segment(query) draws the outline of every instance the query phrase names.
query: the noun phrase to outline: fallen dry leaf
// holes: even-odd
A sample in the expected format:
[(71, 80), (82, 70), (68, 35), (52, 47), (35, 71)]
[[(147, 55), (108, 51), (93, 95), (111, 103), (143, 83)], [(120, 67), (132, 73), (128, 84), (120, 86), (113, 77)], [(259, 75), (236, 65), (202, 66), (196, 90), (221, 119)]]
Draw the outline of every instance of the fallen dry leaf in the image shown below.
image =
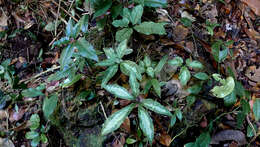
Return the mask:
[(260, 16), (260, 0), (240, 0), (249, 6), (255, 13), (255, 14)]
[(169, 147), (171, 143), (171, 139), (170, 135), (166, 134), (168, 133), (164, 133), (160, 135), (160, 139), (159, 142), (164, 145), (168, 147), (168, 145)]

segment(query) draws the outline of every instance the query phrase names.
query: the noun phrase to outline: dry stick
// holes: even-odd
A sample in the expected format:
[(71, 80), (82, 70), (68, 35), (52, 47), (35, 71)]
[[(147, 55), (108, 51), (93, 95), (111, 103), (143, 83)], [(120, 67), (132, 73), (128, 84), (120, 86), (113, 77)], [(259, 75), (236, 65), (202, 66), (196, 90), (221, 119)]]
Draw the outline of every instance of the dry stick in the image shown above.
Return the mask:
[(250, 141), (250, 143), (254, 141), (257, 137), (258, 136), (256, 131), (253, 125), (250, 120), (248, 115), (247, 114), (246, 118), (249, 125), (252, 129), (253, 131), (254, 136)]
[[(73, 16), (65, 9), (62, 7), (60, 7), (61, 9), (73, 19), (77, 22), (79, 21)], [(60, 5), (53, 0), (51, 0), (55, 5), (59, 6)]]
[(57, 39), (61, 34), (63, 31), (60, 31), (57, 35), (49, 44), (50, 47)]
[(26, 84), (35, 79), (47, 73), (55, 70), (60, 68), (60, 66), (54, 66), (56, 67), (49, 68), (49, 69), (38, 74), (33, 77), (32, 77), (28, 79), (25, 79), (18, 82), (20, 83), (25, 82), (25, 84)]
[(58, 17), (60, 12), (60, 8), (61, 0), (59, 0), (59, 4), (58, 8), (57, 15), (55, 23), (55, 37), (57, 34), (57, 27)]

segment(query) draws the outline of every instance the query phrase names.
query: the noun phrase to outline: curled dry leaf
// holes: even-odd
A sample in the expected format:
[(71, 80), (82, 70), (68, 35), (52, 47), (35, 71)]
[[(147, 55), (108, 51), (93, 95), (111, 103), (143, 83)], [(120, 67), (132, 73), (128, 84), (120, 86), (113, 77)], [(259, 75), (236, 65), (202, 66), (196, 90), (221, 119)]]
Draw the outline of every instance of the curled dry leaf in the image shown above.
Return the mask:
[(159, 140), (161, 144), (162, 144), (168, 147), (169, 146), (170, 146), (172, 138), (171, 140), (171, 136), (166, 133), (162, 133), (160, 136), (160, 140)]
[(255, 13), (255, 14), (260, 16), (260, 1), (258, 0), (240, 0), (249, 6)]

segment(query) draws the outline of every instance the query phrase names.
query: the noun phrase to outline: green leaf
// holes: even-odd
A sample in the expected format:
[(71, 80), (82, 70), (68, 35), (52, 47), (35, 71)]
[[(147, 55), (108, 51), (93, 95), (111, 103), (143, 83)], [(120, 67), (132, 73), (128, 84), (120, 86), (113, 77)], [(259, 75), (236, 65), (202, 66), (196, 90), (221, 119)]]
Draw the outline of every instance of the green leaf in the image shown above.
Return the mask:
[(249, 124), (247, 127), (247, 137), (251, 138), (252, 137), (254, 136), (254, 132), (253, 129), (254, 128), (254, 129), (257, 133), (257, 127), (254, 123), (253, 127), (253, 128), (252, 128)]
[(171, 112), (169, 110), (159, 103), (151, 99), (145, 99), (141, 102), (143, 106), (150, 110), (155, 112), (159, 114), (170, 116), (172, 116)]
[(84, 39), (86, 38), (79, 38), (75, 44), (76, 48), (77, 46), (78, 52), (82, 57), (84, 57), (98, 62), (98, 57), (96, 53), (96, 52), (93, 47), (89, 42)]
[(31, 146), (33, 147), (37, 147), (40, 141), (40, 136), (39, 136), (35, 138), (31, 141)]
[(44, 100), (43, 105), (43, 113), (46, 119), (50, 119), (49, 118), (54, 111), (57, 105), (58, 100), (58, 96), (56, 95), (57, 94), (53, 95), (49, 98), (46, 97)]
[(241, 82), (235, 81), (235, 89), (236, 93), (238, 96), (243, 97), (246, 95), (246, 91), (243, 86)]
[(118, 129), (123, 122), (124, 122), (125, 118), (129, 115), (132, 110), (136, 105), (137, 104), (130, 104), (130, 105), (114, 113), (110, 116), (108, 118), (103, 125), (103, 127), (101, 133), (102, 135), (106, 135)]
[(151, 22), (144, 22), (140, 24), (135, 26), (134, 28), (137, 32), (147, 35), (156, 34), (161, 35), (165, 35), (166, 33), (164, 26), (167, 23), (156, 23), (149, 21)]
[(143, 91), (143, 94), (147, 94), (150, 89), (152, 86), (151, 80), (147, 80)]
[(72, 19), (70, 18), (66, 27), (66, 29), (65, 33), (67, 37), (72, 37), (73, 36), (72, 31), (73, 33), (73, 26), (74, 24)]
[(119, 5), (112, 5), (111, 12), (112, 18), (114, 19), (118, 16), (119, 16), (122, 11), (123, 11), (123, 7), (122, 4), (117, 4)]
[(191, 75), (187, 67), (185, 66), (183, 66), (180, 71), (179, 78), (180, 82), (183, 86), (186, 85), (189, 80), (190, 80), (191, 76)]
[(216, 86), (210, 91), (214, 94), (213, 95), (219, 98), (223, 98), (232, 93), (233, 89), (234, 91), (235, 83), (233, 77), (228, 77), (228, 78), (224, 80), (221, 82), (222, 86)]
[(183, 59), (180, 57), (178, 56), (173, 59), (168, 61), (168, 64), (174, 66), (178, 67), (182, 65), (183, 63)]
[(114, 20), (112, 23), (113, 26), (115, 27), (119, 27), (123, 28), (124, 27), (128, 27), (129, 21), (127, 18), (124, 18), (120, 20)]
[(158, 80), (156, 79), (152, 79), (151, 82), (154, 90), (159, 97), (161, 97), (161, 88)]
[(133, 72), (138, 80), (141, 81), (142, 77), (141, 73), (140, 73), (138, 65), (134, 62), (132, 61), (126, 60), (120, 63), (120, 69), (125, 75), (130, 76), (130, 72)]
[(110, 66), (115, 64), (116, 62), (116, 58), (110, 58), (99, 62), (94, 65), (98, 66)]
[(137, 142), (137, 140), (131, 138), (127, 138), (126, 141), (127, 144), (133, 144)]
[(132, 10), (130, 16), (131, 14), (130, 19), (131, 23), (134, 25), (141, 21), (141, 18), (143, 14), (143, 6), (139, 5), (137, 6), (135, 6)]
[(116, 50), (118, 58), (122, 59), (121, 58), (125, 55), (129, 55), (128, 54), (132, 53), (133, 50), (132, 49), (128, 49), (127, 46), (127, 40), (125, 40), (121, 42), (118, 46)]
[(138, 115), (139, 121), (139, 125), (144, 134), (148, 139), (150, 143), (151, 145), (154, 137), (154, 128), (152, 120), (148, 113), (143, 107), (139, 106), (138, 109)]
[(176, 115), (172, 115), (171, 118), (170, 123), (170, 127), (173, 127), (175, 125), (176, 121)]
[(146, 67), (150, 67), (151, 65), (151, 60), (149, 56), (147, 55), (145, 55), (144, 60), (145, 61), (143, 61)]
[(41, 134), (41, 139), (42, 143), (48, 143), (48, 139), (45, 134)]
[(148, 67), (146, 70), (146, 72), (148, 75), (149, 76), (152, 78), (154, 78), (154, 69), (152, 67)]
[(105, 73), (104, 77), (102, 81), (102, 85), (106, 85), (113, 76), (117, 73), (118, 69), (118, 65), (116, 64), (117, 65), (110, 66), (105, 72)]
[(96, 9), (94, 14), (93, 19), (102, 15), (106, 13), (108, 9), (112, 6), (112, 1), (110, 0), (106, 0), (106, 1), (102, 3), (102, 7), (101, 7), (97, 9)]
[(89, 17), (88, 15), (83, 15), (80, 19), (77, 24), (78, 24), (80, 29), (83, 33), (87, 33), (88, 29), (88, 25)]
[(189, 18), (185, 17), (182, 17), (181, 19), (181, 23), (186, 27), (191, 27), (192, 26), (192, 22)]
[(44, 95), (41, 91), (41, 90), (34, 88), (29, 88), (27, 89), (26, 89), (22, 91), (22, 95), (25, 97), (32, 97), (43, 96)]
[[(56, 22), (54, 21), (52, 22), (48, 22), (48, 24), (44, 27), (44, 31), (45, 30), (50, 32), (55, 30), (55, 28)], [(59, 25), (61, 21), (57, 21), (57, 27)]]
[(187, 91), (191, 94), (198, 94), (201, 90), (202, 87), (201, 84), (196, 84), (192, 86), (187, 89)]
[(191, 59), (187, 59), (186, 61), (186, 65), (191, 68), (195, 68), (202, 69), (204, 67), (199, 61), (195, 60), (192, 61)]
[(184, 147), (198, 147), (194, 144), (196, 143), (191, 142), (186, 144), (185, 143)]
[(70, 87), (71, 86), (80, 80), (83, 75), (82, 74), (78, 74), (78, 75), (71, 77), (68, 78), (64, 80), (63, 84), (62, 85), (63, 88)]
[(194, 104), (195, 100), (196, 102), (196, 97), (191, 95), (190, 95), (186, 97), (186, 101), (188, 106), (192, 106), (190, 105)]
[(35, 131), (29, 131), (31, 132), (27, 132), (25, 136), (27, 140), (28, 139), (33, 139), (39, 136), (39, 133)]
[(225, 106), (231, 106), (236, 103), (237, 99), (236, 97), (236, 93), (234, 89), (231, 94), (230, 94), (225, 97), (224, 98), (224, 102)]
[(237, 122), (236, 120), (237, 125), (237, 129), (238, 127), (240, 129), (242, 126), (246, 117), (246, 114), (242, 112), (238, 112), (237, 117)]
[(139, 89), (140, 85), (137, 80), (135, 75), (132, 71), (130, 74), (129, 82), (133, 93), (136, 98), (138, 96), (140, 92)]
[(116, 58), (116, 54), (113, 48), (103, 48), (103, 52), (104, 51), (106, 56), (108, 59), (112, 58)]
[(215, 60), (219, 63), (223, 62), (227, 56), (228, 54), (228, 48), (225, 47), (224, 50), (221, 50), (221, 46), (223, 46), (223, 42), (219, 40), (220, 41), (217, 41), (211, 46), (212, 50), (212, 54)]
[(247, 114), (251, 111), (249, 102), (244, 99), (241, 99), (241, 101), (242, 113)]
[(148, 7), (161, 7), (162, 8), (167, 7), (167, 0), (144, 0), (144, 5)]
[(30, 118), (29, 123), (30, 121), (30, 129), (32, 130), (36, 130), (40, 125), (40, 118), (38, 114), (33, 114)]
[(175, 112), (175, 114), (180, 121), (182, 120), (182, 113), (180, 109), (176, 109)]
[(123, 18), (125, 18), (129, 20), (130, 22), (131, 20), (131, 14), (129, 9), (128, 8), (124, 8), (123, 11)]
[(52, 75), (48, 77), (48, 81), (59, 80), (63, 78), (64, 78), (70, 74), (71, 74), (72, 70), (73, 70), (72, 67), (70, 67), (62, 71), (58, 71), (54, 74), (52, 74)]
[(111, 93), (117, 97), (122, 99), (133, 100), (135, 99), (126, 89), (116, 84), (111, 84), (113, 85), (106, 85), (105, 84), (104, 89)]
[(124, 40), (128, 40), (131, 36), (133, 32), (133, 29), (131, 28), (124, 28), (116, 32), (116, 41), (120, 42)]
[(197, 145), (199, 147), (208, 147), (210, 143), (211, 140), (210, 135), (208, 132), (207, 132), (200, 134), (200, 135), (196, 140), (195, 145)]
[(5, 71), (4, 67), (0, 65), (0, 75), (4, 73)]
[(202, 72), (198, 72), (200, 73), (197, 73), (193, 76), (196, 78), (201, 80), (205, 80), (209, 79), (209, 77), (206, 73)]
[(70, 44), (64, 49), (63, 50), (60, 57), (59, 61), (61, 70), (65, 70), (63, 69), (68, 68), (68, 64), (71, 62), (71, 58), (74, 52), (74, 44)]
[(155, 68), (154, 71), (156, 75), (159, 74), (162, 69), (166, 63), (168, 58), (168, 55), (165, 55), (159, 62)]
[(56, 41), (52, 44), (52, 48), (55, 46), (59, 46), (67, 44), (70, 42), (70, 38), (66, 36), (67, 37), (62, 37), (62, 38)]
[(256, 121), (259, 121), (260, 117), (260, 98), (256, 98), (254, 103), (253, 106), (253, 111), (255, 118)]

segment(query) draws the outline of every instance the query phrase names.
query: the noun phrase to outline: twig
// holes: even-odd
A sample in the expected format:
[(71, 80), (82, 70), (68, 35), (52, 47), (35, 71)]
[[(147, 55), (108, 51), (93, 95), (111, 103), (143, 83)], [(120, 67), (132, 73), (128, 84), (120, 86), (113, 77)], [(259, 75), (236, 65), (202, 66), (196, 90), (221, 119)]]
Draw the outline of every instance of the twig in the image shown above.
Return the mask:
[(104, 115), (107, 120), (107, 116), (104, 109), (102, 102), (100, 100), (100, 104)]
[(35, 79), (49, 72), (51, 72), (60, 68), (60, 66), (54, 66), (56, 67), (49, 68), (49, 69), (38, 74), (33, 77), (32, 77), (28, 79), (26, 79), (19, 81), (19, 84), (23, 82), (25, 82), (25, 84), (26, 84)]
[[(60, 7), (61, 9), (73, 19), (77, 22), (79, 21), (73, 16), (65, 9), (62, 7)], [(53, 0), (51, 0), (55, 5), (59, 6), (60, 5)]]
[(249, 125), (253, 131), (254, 136), (250, 141), (250, 143), (254, 141), (257, 137), (259, 134), (258, 135), (253, 125), (250, 120), (248, 115), (247, 114), (246, 118)]
[(61, 1), (59, 0), (59, 4), (58, 8), (57, 15), (55, 23), (55, 37), (57, 34), (57, 28), (58, 18), (60, 11), (60, 7)]
[(57, 35), (49, 44), (50, 47), (57, 39), (61, 34), (63, 31), (60, 31)]

